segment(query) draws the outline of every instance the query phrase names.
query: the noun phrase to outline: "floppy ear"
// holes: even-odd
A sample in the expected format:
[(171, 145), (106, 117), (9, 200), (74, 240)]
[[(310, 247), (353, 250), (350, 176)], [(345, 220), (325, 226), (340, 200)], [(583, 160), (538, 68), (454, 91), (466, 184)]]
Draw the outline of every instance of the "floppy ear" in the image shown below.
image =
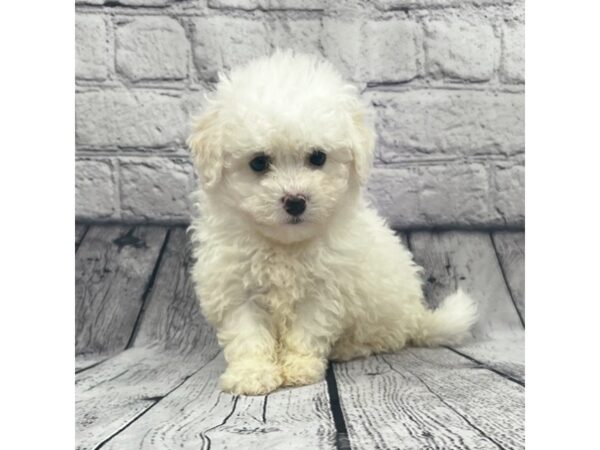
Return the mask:
[(369, 175), (373, 160), (373, 156), (375, 144), (375, 135), (372, 124), (367, 118), (365, 111), (360, 110), (355, 113), (352, 118), (353, 123), (352, 138), (352, 150), (354, 167), (361, 185), (366, 184)]
[(217, 184), (221, 177), (223, 168), (222, 152), (220, 140), (220, 131), (218, 128), (218, 115), (217, 111), (213, 110), (207, 112), (194, 121), (192, 133), (187, 141), (195, 168), (200, 175), (203, 183), (206, 188), (210, 188)]

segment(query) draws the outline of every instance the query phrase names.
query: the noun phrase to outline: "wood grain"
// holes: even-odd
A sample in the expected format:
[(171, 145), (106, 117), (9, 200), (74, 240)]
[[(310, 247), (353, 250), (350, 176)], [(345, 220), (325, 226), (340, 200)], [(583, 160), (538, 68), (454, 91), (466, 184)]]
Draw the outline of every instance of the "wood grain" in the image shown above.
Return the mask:
[(77, 441), (80, 448), (94, 448), (120, 431), (157, 404), (159, 400), (181, 384), (192, 374), (216, 357), (219, 349), (214, 332), (199, 313), (187, 270), (188, 258), (185, 231), (180, 227), (171, 232), (156, 272), (152, 290), (145, 302), (146, 308), (140, 318), (139, 331), (131, 349), (79, 374), (76, 379), (77, 397)]
[(215, 346), (214, 330), (201, 314), (189, 273), (191, 265), (191, 250), (185, 228), (179, 227), (171, 230), (168, 244), (165, 248), (157, 274), (156, 281), (151, 293), (145, 303), (144, 309), (140, 322), (140, 326), (134, 342), (135, 346), (159, 345), (166, 349), (175, 349), (183, 352), (190, 351), (206, 345)]
[(114, 354), (126, 348), (142, 306), (144, 294), (149, 283), (166, 235), (166, 229), (157, 227), (143, 226), (133, 228), (121, 226), (101, 227), (92, 226), (88, 231), (76, 255), (76, 353), (80, 355), (109, 355)]
[(464, 345), (451, 347), (453, 350), (478, 362), (484, 366), (504, 375), (523, 385), (525, 384), (525, 355), (524, 340), (522, 336), (511, 338), (488, 340), (477, 342), (471, 342)]
[(433, 306), (437, 306), (445, 297), (454, 292), (460, 287), (478, 303), (480, 319), (473, 329), (473, 335), (479, 341), (489, 339), (522, 336), (523, 328), (505, 283), (489, 233), (479, 232), (466, 232), (454, 231), (441, 233), (417, 232), (409, 234), (409, 242), (416, 262), (424, 268), (424, 288), (427, 301)]
[(309, 386), (283, 389), (265, 396), (233, 396), (219, 391), (218, 378), (226, 366), (221, 353), (214, 360), (187, 380), (183, 385), (162, 400), (146, 414), (117, 436), (106, 444), (106, 448), (117, 450), (128, 448), (151, 449), (252, 449), (256, 448), (277, 449), (333, 449), (335, 436), (333, 421), (329, 410), (327, 388), (325, 382)]
[(166, 352), (153, 348), (132, 348), (76, 376), (76, 441), (78, 449), (94, 449), (126, 427), (180, 385), (192, 374), (200, 369), (219, 352), (214, 346), (210, 351), (198, 352), (185, 355), (179, 355), (173, 352)]
[(493, 240), (504, 275), (512, 296), (523, 322), (525, 319), (525, 232), (517, 232), (502, 231), (492, 233)]
[(524, 389), (519, 385), (497, 375), (446, 349), (407, 349), (397, 354), (381, 355), (334, 366), (342, 407), (346, 420), (351, 448), (369, 449), (380, 448), (441, 449), (524, 449), (523, 421), (524, 417)]

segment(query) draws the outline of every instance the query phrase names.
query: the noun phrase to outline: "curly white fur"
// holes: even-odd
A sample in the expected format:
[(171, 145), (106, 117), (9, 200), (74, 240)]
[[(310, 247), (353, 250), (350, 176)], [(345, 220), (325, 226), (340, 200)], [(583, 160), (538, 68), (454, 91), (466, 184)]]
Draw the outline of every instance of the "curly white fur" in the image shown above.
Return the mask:
[[(215, 94), (209, 99), (202, 116), (197, 119), (189, 143), (202, 182), (197, 196), (200, 215), (191, 226), (196, 260), (192, 274), (203, 313), (216, 328), (228, 366), (220, 381), (224, 390), (240, 394), (264, 394), (284, 385), (303, 385), (323, 379), (328, 359), (342, 361), (375, 353), (401, 350), (406, 344), (435, 345), (462, 340), (476, 319), (475, 303), (461, 291), (449, 297), (436, 311), (429, 310), (424, 302), (419, 271), (410, 253), (363, 198), (361, 189), (367, 179), (372, 160), (375, 139), (367, 108), (361, 103), (355, 87), (344, 82), (331, 64), (314, 57), (287, 52), (275, 52), (221, 78)], [(306, 196), (308, 207), (296, 224), (282, 206), (283, 195)], [(255, 173), (248, 164), (258, 154), (269, 155), (272, 165), (263, 173)], [(316, 148), (326, 153), (327, 159), (323, 167), (312, 167), (307, 158)]]

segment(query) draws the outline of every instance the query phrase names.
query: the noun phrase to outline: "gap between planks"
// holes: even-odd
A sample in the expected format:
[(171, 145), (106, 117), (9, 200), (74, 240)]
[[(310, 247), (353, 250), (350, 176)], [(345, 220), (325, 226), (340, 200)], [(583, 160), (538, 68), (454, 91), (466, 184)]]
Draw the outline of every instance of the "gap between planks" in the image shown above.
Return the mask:
[(76, 253), (84, 239), (90, 227), (89, 225), (75, 223), (75, 253)]
[(449, 346), (445, 346), (443, 347), (471, 361), (488, 370), (497, 374), (498, 375), (522, 386), (525, 387), (525, 383), (524, 379), (516, 378), (518, 377), (513, 376), (505, 371), (502, 371), (487, 364), (456, 349)]
[(333, 366), (335, 363), (330, 361), (327, 368), (326, 377), (326, 381), (328, 390), (330, 407), (331, 413), (333, 417), (336, 434), (335, 444), (337, 450), (351, 450), (345, 418), (341, 407), (338, 388)]
[(494, 238), (490, 234), (490, 240), (494, 249), (500, 270), (501, 273), (516, 312), (524, 329), (525, 323), (521, 313), (517, 307), (517, 303), (510, 284), (508, 281), (505, 269), (503, 264)]
[(126, 349), (131, 348), (139, 330), (140, 324), (147, 306), (147, 299), (155, 284), (157, 275), (166, 249), (169, 241), (170, 235), (172, 230), (169, 228), (166, 232), (159, 254), (156, 260), (149, 279), (142, 295), (141, 305), (130, 336), (125, 348)]
[(525, 294), (524, 290), (525, 286), (525, 235), (524, 231), (511, 233), (504, 231), (498, 231), (491, 234), (492, 242), (497, 255), (505, 282), (512, 298), (522, 323), (525, 328)]

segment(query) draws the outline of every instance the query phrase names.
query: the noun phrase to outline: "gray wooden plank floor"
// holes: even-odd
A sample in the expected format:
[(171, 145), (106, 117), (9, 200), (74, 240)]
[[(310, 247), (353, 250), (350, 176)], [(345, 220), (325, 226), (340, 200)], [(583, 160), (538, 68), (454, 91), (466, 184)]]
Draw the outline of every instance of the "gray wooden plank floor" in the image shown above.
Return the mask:
[(218, 376), (226, 366), (213, 330), (200, 313), (188, 274), (191, 253), (184, 227), (101, 225), (76, 225), (76, 444), (78, 449), (264, 448), (315, 449), (524, 449), (524, 234), (520, 232), (420, 232), (398, 233), (399, 238), (413, 251), (416, 261), (424, 267), (424, 285), (428, 301), (434, 307), (446, 295), (460, 286), (479, 300), (482, 317), (469, 341), (460, 346), (431, 349), (411, 348), (395, 353), (331, 365), (325, 381), (311, 386), (281, 389), (266, 396), (240, 397), (218, 391)]
[[(452, 348), (458, 353), (509, 377), (524, 382), (524, 350), (522, 344), (524, 340), (524, 326), (505, 280), (499, 257), (495, 249), (490, 234), (483, 232), (445, 232), (441, 233), (419, 232), (409, 234), (409, 246), (413, 252), (415, 259), (424, 269), (425, 291), (427, 299), (432, 305), (436, 305), (446, 296), (460, 287), (477, 299), (481, 318), (473, 330), (473, 339), (458, 347)], [(522, 259), (514, 264), (524, 263)]]
[(161, 227), (141, 226), (137, 227), (118, 226), (114, 227), (90, 227), (76, 252), (76, 352), (88, 361), (91, 355), (102, 357), (114, 355), (126, 348), (133, 332), (160, 254), (168, 230)]

